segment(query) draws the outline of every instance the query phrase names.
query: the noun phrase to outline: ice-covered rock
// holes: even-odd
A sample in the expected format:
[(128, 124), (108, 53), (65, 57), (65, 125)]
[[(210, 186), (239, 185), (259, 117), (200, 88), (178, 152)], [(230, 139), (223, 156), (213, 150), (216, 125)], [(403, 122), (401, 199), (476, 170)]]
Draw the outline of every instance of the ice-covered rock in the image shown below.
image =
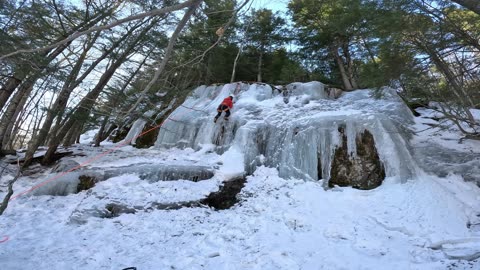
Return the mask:
[[(246, 172), (251, 173), (260, 165), (278, 168), (281, 177), (292, 177), (310, 180), (330, 179), (332, 160), (336, 149), (342, 142), (339, 129), (343, 129), (347, 140), (347, 151), (354, 159), (356, 155), (356, 135), (368, 130), (372, 136), (386, 176), (397, 176), (404, 181), (414, 175), (416, 167), (409, 150), (410, 125), (413, 120), (412, 114), (397, 95), (393, 89), (384, 88), (382, 98), (375, 100), (370, 90), (360, 90), (344, 93), (337, 99), (320, 82), (294, 83), (283, 88), (283, 92), (264, 84), (252, 84), (236, 83), (219, 86), (199, 86), (186, 101), (170, 115), (160, 130), (156, 143), (157, 147), (173, 147), (198, 149), (202, 144), (215, 144), (217, 153), (227, 155), (227, 151), (233, 144), (243, 152), (243, 160)], [(225, 122), (222, 117), (215, 125), (213, 121), (217, 107), (225, 97), (233, 94), (235, 103), (229, 122)]]
[(135, 121), (129, 131), (124, 140), (127, 144), (132, 144), (133, 146), (136, 142), (137, 138), (142, 132), (142, 131), (147, 123), (147, 117), (150, 117), (154, 114), (150, 111), (143, 115), (143, 117), (136, 120)]

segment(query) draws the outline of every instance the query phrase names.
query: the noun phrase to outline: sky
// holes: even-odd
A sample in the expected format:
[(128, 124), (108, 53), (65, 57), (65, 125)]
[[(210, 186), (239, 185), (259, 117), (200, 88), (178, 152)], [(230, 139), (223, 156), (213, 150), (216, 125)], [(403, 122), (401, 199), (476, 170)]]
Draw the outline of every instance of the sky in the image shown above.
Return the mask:
[(253, 2), (252, 7), (256, 9), (266, 8), (269, 9), (276, 11), (286, 12), (287, 10), (287, 5), (289, 1), (287, 0), (253, 0)]

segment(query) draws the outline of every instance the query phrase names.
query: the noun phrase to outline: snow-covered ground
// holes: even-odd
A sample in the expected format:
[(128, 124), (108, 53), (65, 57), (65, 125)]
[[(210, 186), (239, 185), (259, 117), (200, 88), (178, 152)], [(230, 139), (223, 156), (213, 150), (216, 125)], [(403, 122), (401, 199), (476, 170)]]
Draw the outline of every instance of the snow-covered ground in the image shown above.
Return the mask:
[[(98, 183), (87, 191), (65, 196), (34, 196), (30, 193), (12, 200), (4, 215), (0, 216), (0, 252), (0, 269), (122, 269), (128, 267), (143, 269), (436, 269), (480, 269), (480, 194), (480, 190), (474, 182), (465, 182), (460, 174), (476, 169), (476, 162), (458, 169), (459, 163), (453, 163), (444, 177), (434, 176), (435, 168), (428, 173), (418, 169), (415, 176), (407, 179), (391, 173), (380, 187), (370, 191), (342, 188), (325, 189), (325, 180), (313, 181), (291, 177), (280, 177), (279, 169), (260, 166), (247, 179), (245, 186), (239, 194), (240, 201), (230, 209), (218, 210), (206, 207), (185, 207), (174, 210), (157, 210), (159, 204), (173, 204), (199, 200), (218, 189), (223, 179), (237, 176), (245, 170), (243, 149), (232, 138), (230, 150), (216, 152), (214, 145), (205, 143), (193, 148), (141, 149), (126, 146), (89, 164), (88, 170), (104, 171), (147, 164), (153, 166), (172, 165), (190, 167), (212, 167), (215, 175), (210, 179), (196, 182), (183, 180), (171, 181), (142, 180), (137, 174), (122, 174)], [(480, 152), (478, 142), (467, 141), (458, 145), (459, 134), (453, 130), (428, 129), (428, 112), (408, 126), (417, 132), (411, 142), (415, 162), (423, 168), (430, 166), (445, 167), (447, 150), (453, 150), (460, 156)], [(329, 117), (344, 109), (350, 109), (349, 115), (363, 114), (367, 118), (372, 116), (367, 109), (359, 111), (347, 96), (342, 99), (351, 106), (337, 108), (342, 100), (329, 103), (323, 100), (311, 101), (309, 111), (322, 114), (314, 109), (317, 101)], [(54, 176), (44, 171), (17, 180), (13, 190), (18, 193)], [(87, 145), (76, 145), (76, 151), (82, 151), (87, 156), (68, 158), (82, 163), (113, 147), (94, 148)], [(311, 116), (295, 105), (295, 99), (284, 105), (280, 96), (275, 107), (280, 118), (289, 109), (294, 116)], [(362, 97), (361, 104), (364, 108), (376, 106), (389, 111), (394, 104), (366, 98), (363, 91), (355, 97)], [(114, 204), (129, 210), (110, 217), (105, 215), (108, 204)], [(0, 197), (5, 194), (4, 183), (12, 177), (3, 175)], [(427, 146), (443, 150), (438, 152), (428, 150), (420, 151)], [(273, 110), (267, 111), (271, 122), (275, 121)], [(245, 107), (254, 102), (244, 99)]]
[[(441, 176), (445, 176), (453, 173), (462, 176), (465, 180), (477, 182), (480, 187), (480, 141), (463, 139), (464, 135), (460, 133), (454, 124), (447, 120), (441, 118), (440, 114), (431, 109), (421, 108), (416, 110), (422, 115), (416, 118), (414, 128), (417, 135), (412, 139), (411, 143), (415, 150), (414, 152), (423, 170)], [(480, 122), (480, 110), (472, 110), (472, 115), (473, 113)]]

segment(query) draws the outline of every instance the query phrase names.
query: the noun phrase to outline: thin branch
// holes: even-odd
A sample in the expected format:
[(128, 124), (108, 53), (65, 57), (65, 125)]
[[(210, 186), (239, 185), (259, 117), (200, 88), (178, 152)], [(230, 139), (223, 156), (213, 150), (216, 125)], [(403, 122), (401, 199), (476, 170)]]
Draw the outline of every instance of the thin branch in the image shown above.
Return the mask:
[(202, 1), (200, 0), (195, 0), (188, 10), (185, 13), (182, 19), (178, 24), (174, 32), (170, 38), (169, 42), (165, 51), (165, 54), (158, 68), (155, 72), (154, 76), (147, 85), (140, 95), (140, 96), (134, 105), (128, 110), (127, 115), (133, 112), (133, 111), (143, 100), (148, 92), (153, 86), (156, 82), (164, 70), (169, 59), (173, 51), (173, 48), (176, 42), (178, 37), (190, 18), (193, 14), (199, 5)]
[(12, 56), (23, 53), (30, 53), (48, 50), (57, 47), (66, 43), (74, 40), (79, 37), (93, 32), (105, 30), (110, 29), (121, 24), (132, 21), (142, 19), (146, 17), (156, 16), (170, 12), (182, 9), (190, 6), (198, 0), (190, 0), (183, 3), (159, 9), (155, 9), (151, 11), (130, 16), (106, 25), (101, 26), (93, 27), (84, 31), (76, 33), (67, 38), (60, 41), (51, 45), (45, 47), (34, 49), (23, 49), (4, 55), (0, 57), (0, 61)]
[[(198, 63), (203, 60), (208, 52), (216, 47), (220, 42), (224, 36), (224, 34), (220, 35), (219, 36), (215, 43), (213, 44), (208, 48), (200, 55), (187, 62), (182, 65), (178, 66), (177, 68), (183, 67), (188, 65), (192, 65)], [(238, 13), (250, 0), (245, 0), (245, 1), (239, 8), (235, 10), (234, 14), (230, 18), (223, 28), (224, 32), (233, 22), (235, 18)]]

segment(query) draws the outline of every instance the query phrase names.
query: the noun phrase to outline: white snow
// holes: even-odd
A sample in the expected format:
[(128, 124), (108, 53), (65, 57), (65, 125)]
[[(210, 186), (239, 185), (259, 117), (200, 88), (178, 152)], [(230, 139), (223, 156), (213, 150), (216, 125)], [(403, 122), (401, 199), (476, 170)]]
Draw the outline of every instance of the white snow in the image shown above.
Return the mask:
[(95, 136), (96, 136), (99, 130), (100, 129), (93, 129), (95, 130), (90, 130), (86, 132), (80, 136), (80, 143), (83, 144), (90, 144), (94, 143)]
[[(87, 171), (103, 171), (147, 165), (162, 166), (209, 167), (216, 172), (211, 179), (196, 182), (185, 179), (170, 181), (143, 180), (136, 174), (122, 174), (98, 183), (90, 190), (64, 196), (36, 196), (31, 193), (12, 200), (4, 215), (0, 216), (0, 240), (9, 238), (0, 245), (0, 269), (121, 269), (133, 266), (142, 269), (399, 269), (480, 269), (480, 189), (472, 182), (465, 182), (462, 176), (454, 170), (473, 171), (474, 162), (463, 168), (461, 164), (434, 162), (443, 158), (435, 151), (419, 151), (431, 145), (443, 150), (457, 147), (458, 156), (480, 152), (477, 144), (470, 142), (458, 143), (459, 133), (432, 128), (422, 132), (434, 120), (408, 116), (391, 92), (384, 100), (373, 100), (366, 89), (346, 94), (338, 100), (327, 100), (320, 93), (321, 83), (295, 84), (310, 94), (293, 93), (286, 105), (282, 96), (271, 94), (266, 86), (259, 86), (252, 91), (236, 91), (236, 84), (209, 88), (212, 92), (195, 92), (205, 98), (188, 98), (185, 106), (206, 106), (205, 113), (188, 114), (180, 108), (170, 116), (203, 127), (199, 128), (180, 124), (167, 126), (181, 136), (163, 132), (155, 148), (141, 149), (125, 146), (89, 164)], [(317, 181), (310, 169), (311, 148), (329, 151), (338, 141), (337, 122), (346, 123), (346, 132), (355, 134), (365, 126), (373, 130), (377, 146), (390, 171), (381, 187), (368, 191), (339, 187), (324, 189), (326, 178)], [(240, 202), (230, 209), (216, 210), (205, 207), (185, 207), (174, 210), (158, 210), (162, 206), (197, 201), (218, 190), (223, 180), (242, 175), (249, 169), (253, 170), (239, 196)], [(235, 135), (224, 139), (225, 149), (211, 141), (220, 125), (215, 127), (212, 120), (217, 104), (230, 93), (235, 93), (237, 100), (229, 127), (237, 127)], [(20, 178), (13, 187), (17, 194), (52, 177), (47, 171)], [(114, 146), (94, 147), (79, 145), (86, 156), (73, 157), (82, 164)], [(449, 168), (443, 178), (418, 168), (425, 166)], [(253, 141), (268, 137), (265, 151), (252, 152)], [(107, 205), (116, 205), (125, 210), (108, 219)], [(3, 174), (0, 183), (0, 198), (5, 195), (5, 184), (12, 176)], [(410, 141), (404, 130), (413, 129), (416, 133)], [(71, 185), (73, 176), (57, 179)], [(324, 155), (321, 164), (328, 164), (330, 156)], [(302, 159), (293, 159), (298, 154)]]
[[(199, 198), (215, 188), (215, 179), (196, 183), (184, 181), (147, 184), (133, 175), (116, 177), (97, 185), (91, 191), (62, 197), (41, 196), (20, 198), (13, 202), (5, 215), (0, 217), (1, 233), (10, 237), (0, 250), (2, 269), (121, 269), (133, 265), (140, 269), (322, 269), (444, 269), (454, 261), (448, 260), (449, 256), (467, 257), (480, 251), (480, 234), (472, 232), (465, 224), (479, 212), (479, 189), (457, 177), (441, 178), (425, 175), (414, 181), (399, 185), (395, 179), (387, 179), (381, 187), (370, 191), (361, 191), (348, 188), (338, 188), (326, 191), (319, 182), (281, 179), (275, 169), (260, 167), (249, 179), (241, 194), (242, 203), (229, 210), (220, 211), (204, 208), (185, 208), (170, 211), (154, 210), (140, 210), (134, 214), (124, 214), (112, 219), (103, 219), (93, 214), (108, 202), (124, 203), (130, 206), (145, 209), (153, 202), (176, 202)], [(87, 223), (78, 223), (79, 219)]]
[(229, 179), (241, 176), (245, 173), (245, 167), (243, 163), (244, 158), (241, 150), (236, 147), (231, 147), (228, 151), (221, 156), (221, 161), (223, 165), (219, 169), (224, 179)]

